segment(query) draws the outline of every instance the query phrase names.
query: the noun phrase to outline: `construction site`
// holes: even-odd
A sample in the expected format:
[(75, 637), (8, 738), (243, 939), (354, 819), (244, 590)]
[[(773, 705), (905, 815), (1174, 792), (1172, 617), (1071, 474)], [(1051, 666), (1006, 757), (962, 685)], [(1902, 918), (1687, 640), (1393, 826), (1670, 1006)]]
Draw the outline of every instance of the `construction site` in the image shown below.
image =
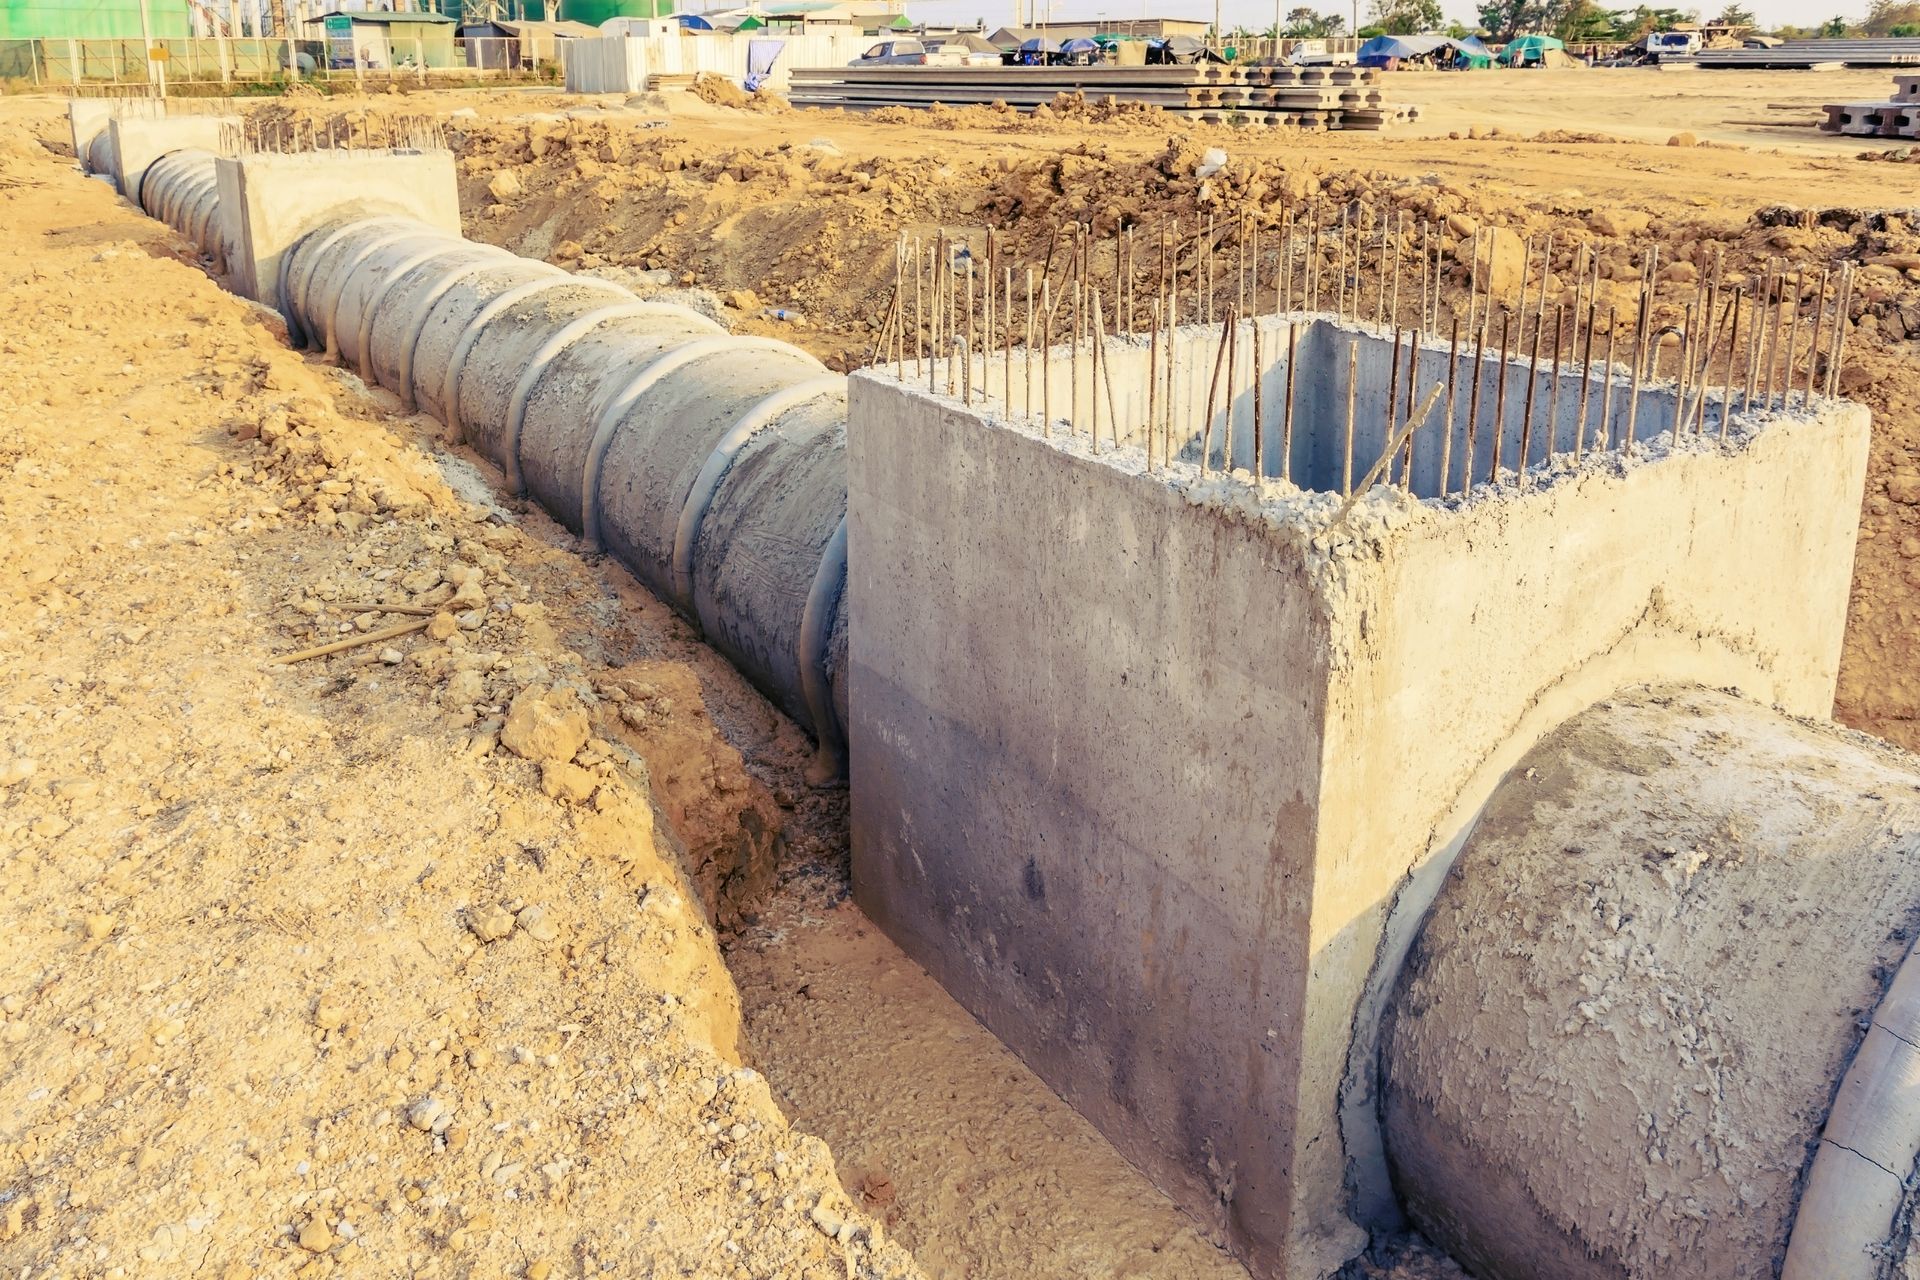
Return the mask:
[(716, 1280), (1475, 1280), (1920, 1277), (1920, 757), (1920, 167), (1920, 75), (1876, 65), (1791, 71), (1538, 70), (1486, 79), (1366, 68), (1110, 67), (1019, 81), (1023, 68), (793, 69), (778, 91), (678, 71), (629, 93), (372, 81), (246, 97), (36, 91), (0, 104), (0, 1149), (0, 1273), (10, 1277), (698, 1277)]

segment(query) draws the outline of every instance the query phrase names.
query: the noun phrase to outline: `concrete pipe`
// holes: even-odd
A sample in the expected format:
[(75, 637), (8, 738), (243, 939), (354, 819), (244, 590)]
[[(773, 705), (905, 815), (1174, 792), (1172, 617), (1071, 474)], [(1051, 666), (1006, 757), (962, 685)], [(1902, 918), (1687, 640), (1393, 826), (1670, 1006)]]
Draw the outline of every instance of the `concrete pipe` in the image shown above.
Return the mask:
[(202, 252), (224, 262), (226, 251), (220, 217), (214, 153), (197, 149), (184, 149), (163, 155), (145, 170), (137, 192), (127, 192), (149, 215), (167, 223), (185, 236)]
[(594, 549), (608, 550), (651, 589), (700, 624), (711, 643), (821, 742), (820, 772), (838, 772), (843, 751), (845, 645), (839, 600), (845, 577), (845, 379), (796, 347), (767, 338), (735, 337), (690, 309), (641, 300), (624, 288), (454, 238), (407, 218), (377, 217), (337, 220), (314, 229), (281, 258), (281, 292), (295, 339), (326, 349), (446, 423), (499, 465), (511, 490), (531, 496)]
[(80, 157), (87, 172), (98, 175), (112, 175), (115, 171), (112, 134), (110, 129), (102, 128), (94, 135), (88, 144), (86, 154)]
[(1904, 1250), (1912, 1206), (1903, 1187), (1920, 1147), (1912, 941), (1920, 927), (1920, 771), (1911, 757), (1865, 736), (1793, 719), (1724, 694), (1688, 688), (1632, 692), (1588, 710), (1542, 740), (1493, 795), (1450, 873), (1399, 978), (1383, 1031), (1382, 1117), (1393, 1178), (1413, 1219), (1482, 1280), (1670, 1276), (1874, 1277)]

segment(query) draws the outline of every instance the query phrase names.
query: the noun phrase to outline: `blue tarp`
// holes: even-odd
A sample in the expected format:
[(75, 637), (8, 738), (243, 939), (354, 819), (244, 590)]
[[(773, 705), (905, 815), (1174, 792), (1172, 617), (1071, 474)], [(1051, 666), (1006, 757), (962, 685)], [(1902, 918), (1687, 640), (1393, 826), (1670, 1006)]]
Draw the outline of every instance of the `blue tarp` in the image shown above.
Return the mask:
[(686, 14), (675, 15), (676, 19), (684, 29), (706, 31), (714, 30), (712, 23), (705, 18), (698, 15)]
[(1424, 56), (1453, 43), (1445, 37), (1419, 36), (1386, 36), (1382, 35), (1369, 40), (1360, 46), (1355, 55), (1356, 61), (1360, 66), (1381, 66), (1390, 61)]

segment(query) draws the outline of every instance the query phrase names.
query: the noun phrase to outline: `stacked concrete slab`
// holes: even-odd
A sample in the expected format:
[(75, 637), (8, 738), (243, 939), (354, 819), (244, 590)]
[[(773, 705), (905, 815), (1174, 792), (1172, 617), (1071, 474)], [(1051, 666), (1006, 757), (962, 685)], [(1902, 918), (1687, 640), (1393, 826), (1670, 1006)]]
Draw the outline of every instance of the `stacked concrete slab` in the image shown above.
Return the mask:
[(1888, 102), (1829, 104), (1824, 107), (1828, 119), (1819, 126), (1824, 131), (1853, 136), (1920, 139), (1920, 73), (1895, 75), (1895, 92)]
[(797, 70), (792, 73), (790, 96), (796, 105), (872, 109), (884, 106), (954, 106), (1003, 104), (1023, 111), (1050, 104), (1062, 93), (1081, 94), (1092, 100), (1146, 104), (1199, 119), (1324, 129), (1377, 129), (1417, 116), (1418, 108), (1386, 102), (1376, 70), (1358, 68), (1234, 67), (1206, 64), (1194, 66), (1098, 67), (892, 67)]

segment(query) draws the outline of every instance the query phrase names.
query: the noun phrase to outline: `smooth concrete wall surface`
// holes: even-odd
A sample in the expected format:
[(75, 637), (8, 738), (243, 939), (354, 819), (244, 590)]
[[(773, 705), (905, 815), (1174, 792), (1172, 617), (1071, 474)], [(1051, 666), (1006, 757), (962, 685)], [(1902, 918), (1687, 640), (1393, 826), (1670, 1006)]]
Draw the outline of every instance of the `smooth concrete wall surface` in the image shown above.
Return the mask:
[(228, 265), (234, 290), (286, 313), (279, 282), (281, 257), (308, 232), (327, 222), (355, 216), (394, 215), (428, 224), (457, 237), (460, 233), (458, 194), (451, 152), (402, 150), (332, 150), (295, 154), (259, 153), (223, 158), (216, 165), (220, 214), (226, 224), (226, 238), (235, 248)]
[[(1549, 456), (1623, 445), (1629, 434), (1643, 445), (1670, 431), (1679, 411), (1673, 380), (1647, 381), (1635, 397), (1628, 367), (1596, 357), (1589, 369), (1568, 357), (1559, 366), (1510, 355), (1503, 390), (1497, 346), (1483, 356), (1468, 342), (1455, 355), (1444, 339), (1430, 334), (1398, 345), (1391, 336), (1316, 312), (1240, 321), (1228, 359), (1221, 354), (1222, 327), (1189, 325), (1164, 334), (1158, 347), (1143, 337), (1108, 336), (1102, 348), (1104, 369), (1096, 376), (1091, 344), (991, 353), (973, 360), (973, 405), (985, 412), (1038, 425), (1049, 412), (1055, 430), (1099, 431), (1100, 443), (1141, 444), (1148, 419), (1172, 423), (1173, 455), (1197, 465), (1204, 446), (1211, 467), (1253, 470), (1257, 411), (1263, 475), (1288, 478), (1299, 487), (1338, 492), (1349, 478), (1347, 428), (1352, 403), (1351, 481), (1358, 484), (1400, 427), (1436, 385), (1447, 388), (1413, 438), (1413, 493), (1438, 496), (1444, 463), (1447, 493), (1490, 480), (1497, 451), (1503, 475), (1526, 465), (1539, 467)], [(902, 371), (906, 385), (960, 396), (962, 360), (881, 362), (882, 375)], [(1718, 436), (1722, 389), (1714, 385), (1698, 418), (1706, 434)], [(1693, 419), (1697, 399), (1690, 393), (1686, 412)], [(1148, 364), (1157, 371), (1150, 392)]]
[(155, 118), (123, 117), (111, 119), (113, 175), (124, 198), (144, 207), (141, 184), (151, 165), (165, 155), (182, 151), (202, 151), (219, 154), (239, 139), (240, 118), (209, 115), (187, 115)]
[(1842, 402), (1741, 422), (1725, 444), (1708, 438), (1559, 462), (1550, 474), (1442, 502), (1379, 488), (1336, 524), (1337, 496), (1175, 467), (1146, 475), (1138, 448), (1090, 450), (1086, 435), (1011, 425), (871, 371), (853, 378), (849, 418), (851, 756), (855, 893), (871, 915), (1129, 1155), (1268, 1275), (1327, 1275), (1363, 1242), (1350, 1216), (1392, 1217), (1373, 1116), (1372, 1051), (1379, 1000), (1448, 853), (1514, 757), (1555, 724), (1624, 685), (1689, 679), (1813, 715), (1831, 706), (1867, 439), (1866, 413)]
[(851, 766), (856, 896), (870, 915), (1184, 1206), (1252, 1255), (1279, 1266), (1289, 1240), (1295, 1096), (1307, 971), (1314, 823), (1327, 648), (1300, 549), (1270, 527), (1205, 518), (1179, 493), (1106, 461), (1064, 453), (1026, 431), (988, 428), (964, 410), (857, 374), (848, 419)]

